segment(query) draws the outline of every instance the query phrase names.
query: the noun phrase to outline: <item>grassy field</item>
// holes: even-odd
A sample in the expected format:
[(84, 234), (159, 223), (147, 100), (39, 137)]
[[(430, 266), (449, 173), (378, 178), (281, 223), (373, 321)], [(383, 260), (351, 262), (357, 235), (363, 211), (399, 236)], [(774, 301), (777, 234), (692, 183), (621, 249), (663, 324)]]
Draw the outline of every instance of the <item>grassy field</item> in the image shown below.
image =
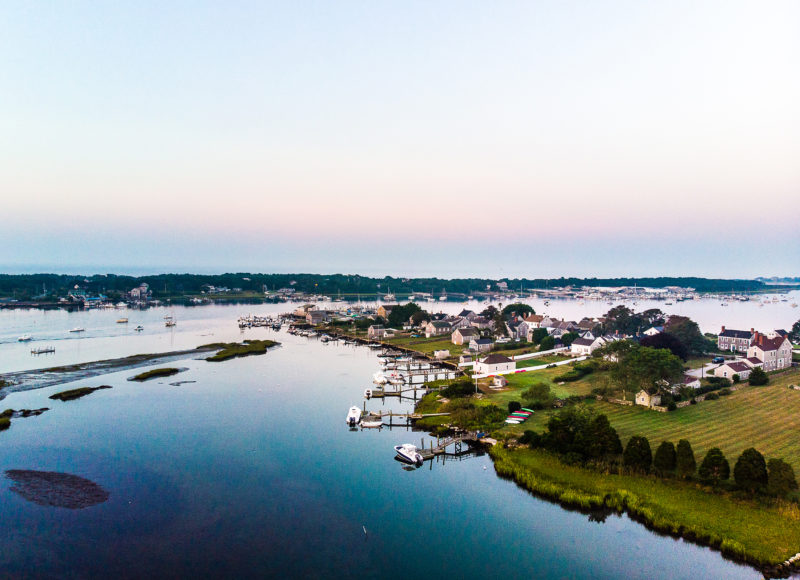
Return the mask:
[(516, 366), (518, 368), (525, 368), (533, 366), (538, 366), (551, 364), (571, 359), (573, 357), (562, 355), (555, 354), (557, 355), (548, 355), (527, 359), (517, 361)]
[[(719, 447), (732, 465), (743, 450), (753, 446), (769, 458), (782, 458), (791, 464), (800, 475), (800, 392), (787, 388), (789, 384), (800, 384), (800, 370), (788, 374), (772, 378), (769, 385), (762, 387), (741, 386), (729, 396), (713, 401), (704, 401), (667, 413), (660, 413), (633, 406), (623, 406), (603, 402), (587, 401), (596, 411), (607, 415), (613, 427), (617, 430), (624, 445), (632, 435), (645, 435), (654, 449), (663, 441), (689, 440), (699, 463), (709, 448)], [(508, 427), (510, 433), (519, 434), (526, 429), (543, 430), (552, 411), (539, 411), (523, 425)], [(519, 394), (506, 392), (497, 400), (517, 400)], [(585, 391), (582, 380), (571, 384), (576, 391)]]
[(730, 556), (756, 564), (777, 564), (800, 551), (800, 510), (796, 504), (762, 502), (738, 498), (728, 493), (715, 493), (695, 483), (644, 476), (605, 474), (563, 464), (556, 458), (541, 451), (525, 450), (505, 450), (497, 446), (491, 451), (498, 473), (511, 478), (532, 491), (565, 504), (588, 509), (604, 506), (620, 511), (626, 510), (659, 530), (695, 539), (700, 543), (714, 546)]

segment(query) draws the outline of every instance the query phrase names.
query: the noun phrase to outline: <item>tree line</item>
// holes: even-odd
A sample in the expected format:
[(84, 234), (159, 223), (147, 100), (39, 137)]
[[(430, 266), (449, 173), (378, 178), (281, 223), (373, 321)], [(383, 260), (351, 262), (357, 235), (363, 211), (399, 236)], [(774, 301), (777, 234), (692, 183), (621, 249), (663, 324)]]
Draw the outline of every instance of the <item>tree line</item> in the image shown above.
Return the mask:
[(658, 477), (694, 480), (716, 487), (722, 485), (753, 495), (759, 494), (784, 497), (797, 490), (798, 486), (792, 466), (780, 458), (767, 459), (753, 447), (744, 450), (737, 459), (733, 469), (733, 483), (729, 482), (731, 473), (730, 464), (722, 451), (716, 447), (709, 450), (698, 467), (690, 441), (682, 439), (675, 445), (669, 441), (662, 442), (653, 454), (649, 440), (643, 435), (632, 436), (624, 448), (616, 431), (605, 416), (585, 407), (575, 406), (566, 409), (550, 417), (544, 432), (526, 431), (519, 442), (557, 454), (566, 464), (574, 464), (620, 472), (652, 474)]

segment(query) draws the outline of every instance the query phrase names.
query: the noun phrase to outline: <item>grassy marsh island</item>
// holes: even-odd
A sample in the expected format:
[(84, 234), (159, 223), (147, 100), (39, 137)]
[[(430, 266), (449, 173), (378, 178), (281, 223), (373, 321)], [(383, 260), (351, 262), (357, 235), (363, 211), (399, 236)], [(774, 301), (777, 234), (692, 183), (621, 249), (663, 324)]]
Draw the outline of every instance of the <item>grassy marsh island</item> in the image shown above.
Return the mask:
[(210, 362), (220, 362), (234, 358), (265, 354), (268, 349), (278, 345), (278, 342), (270, 340), (247, 340), (241, 343), (213, 343), (199, 348), (208, 349), (219, 349), (217, 353), (205, 359)]
[(164, 368), (161, 368), (149, 370), (130, 378), (129, 380), (141, 382), (153, 379), (155, 378), (171, 376), (181, 372), (181, 369), (177, 368), (168, 367)]
[(49, 399), (56, 400), (67, 401), (80, 398), (102, 389), (111, 389), (112, 387), (108, 385), (104, 385), (97, 387), (82, 387), (60, 392), (50, 396)]

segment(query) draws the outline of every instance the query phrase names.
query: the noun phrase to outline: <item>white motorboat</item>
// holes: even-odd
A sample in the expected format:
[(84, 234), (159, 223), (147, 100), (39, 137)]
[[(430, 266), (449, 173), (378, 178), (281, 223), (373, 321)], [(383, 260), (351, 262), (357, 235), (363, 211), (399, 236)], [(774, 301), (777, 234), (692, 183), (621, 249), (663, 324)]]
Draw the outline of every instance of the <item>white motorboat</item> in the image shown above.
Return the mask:
[(368, 399), (370, 399), (372, 396), (372, 389), (368, 388), (364, 390), (364, 397)]
[(166, 319), (165, 326), (166, 327), (172, 327), (176, 326), (176, 321), (172, 318), (171, 317), (168, 319)]
[(19, 342), (28, 342), (32, 340), (32, 336), (28, 334), (27, 334), (20, 336), (18, 339)]
[(373, 382), (376, 384), (385, 384), (388, 382), (388, 378), (381, 372), (376, 372), (373, 376)]
[(351, 427), (355, 427), (360, 423), (362, 411), (359, 407), (354, 406), (349, 409), (346, 419), (347, 424)]
[(76, 327), (74, 328), (69, 330), (70, 333), (77, 333), (84, 332), (85, 330), (85, 328), (81, 327)]
[(398, 457), (405, 462), (419, 465), (423, 463), (423, 458), (415, 445), (406, 443), (401, 445), (394, 446), (394, 449)]

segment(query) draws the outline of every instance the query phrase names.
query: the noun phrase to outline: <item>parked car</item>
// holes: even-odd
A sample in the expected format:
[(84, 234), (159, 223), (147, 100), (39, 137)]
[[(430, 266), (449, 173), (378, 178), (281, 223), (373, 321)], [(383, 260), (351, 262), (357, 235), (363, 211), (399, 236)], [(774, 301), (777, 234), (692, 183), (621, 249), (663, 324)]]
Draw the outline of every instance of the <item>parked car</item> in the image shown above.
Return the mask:
[(725, 362), (725, 361), (724, 357), (720, 356), (719, 356), (712, 358), (712, 363), (719, 364), (721, 364)]

